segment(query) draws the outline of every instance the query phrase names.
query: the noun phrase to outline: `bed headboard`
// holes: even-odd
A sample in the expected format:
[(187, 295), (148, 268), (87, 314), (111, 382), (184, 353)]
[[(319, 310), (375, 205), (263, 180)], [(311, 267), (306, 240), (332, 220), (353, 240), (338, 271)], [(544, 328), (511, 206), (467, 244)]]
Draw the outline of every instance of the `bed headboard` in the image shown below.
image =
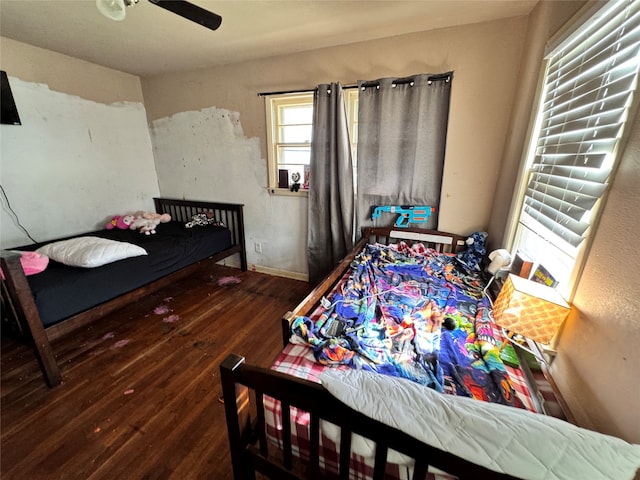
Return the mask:
[(166, 213), (170, 214), (173, 220), (181, 222), (190, 222), (194, 214), (209, 212), (213, 214), (217, 220), (223, 222), (226, 227), (231, 231), (231, 237), (233, 245), (241, 245), (244, 251), (245, 238), (243, 216), (243, 204), (224, 203), (201, 201), (196, 201), (175, 199), (156, 197), (154, 200), (156, 212), (161, 214)]
[(414, 228), (374, 227), (365, 227), (363, 230), (363, 236), (370, 244), (375, 242), (386, 244), (394, 243), (401, 240), (411, 244), (419, 242), (441, 253), (457, 253), (465, 249), (466, 245), (465, 241), (466, 237), (452, 233), (439, 231)]

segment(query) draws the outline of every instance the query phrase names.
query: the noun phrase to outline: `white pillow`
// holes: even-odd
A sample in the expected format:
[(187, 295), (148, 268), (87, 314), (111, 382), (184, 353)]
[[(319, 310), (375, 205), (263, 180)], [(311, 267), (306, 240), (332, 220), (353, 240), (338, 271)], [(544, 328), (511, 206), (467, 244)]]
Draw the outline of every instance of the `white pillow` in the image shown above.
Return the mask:
[(365, 371), (327, 369), (319, 377), (323, 386), (340, 401), (368, 416), (407, 433), (423, 442), (495, 471), (530, 480), (588, 479), (592, 480), (633, 479), (640, 464), (640, 445), (627, 443), (621, 439), (581, 428), (559, 419), (511, 407), (440, 393), (411, 381)]
[(101, 266), (116, 261), (136, 256), (147, 255), (147, 253), (143, 248), (129, 243), (116, 241), (92, 236), (84, 236), (51, 243), (37, 249), (36, 252), (47, 256), (51, 259), (69, 266), (92, 268)]

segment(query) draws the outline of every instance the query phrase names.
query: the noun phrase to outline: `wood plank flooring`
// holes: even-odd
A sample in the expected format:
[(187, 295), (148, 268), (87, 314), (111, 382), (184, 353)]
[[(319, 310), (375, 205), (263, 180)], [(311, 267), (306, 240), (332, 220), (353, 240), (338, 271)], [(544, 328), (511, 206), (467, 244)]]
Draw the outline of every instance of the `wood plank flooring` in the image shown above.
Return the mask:
[[(248, 362), (268, 367), (281, 349), (280, 317), (300, 301), (311, 289), (307, 283), (217, 265), (211, 269), (168, 287), (55, 342), (53, 348), (62, 371), (63, 384), (50, 390), (46, 386), (30, 347), (11, 339), (2, 338), (1, 371), (0, 477), (5, 480), (40, 479), (82, 480), (119, 479), (232, 479), (223, 406), (218, 401), (220, 390), (218, 366), (228, 353), (244, 355)], [(227, 276), (237, 277), (241, 283), (220, 286), (219, 280)]]

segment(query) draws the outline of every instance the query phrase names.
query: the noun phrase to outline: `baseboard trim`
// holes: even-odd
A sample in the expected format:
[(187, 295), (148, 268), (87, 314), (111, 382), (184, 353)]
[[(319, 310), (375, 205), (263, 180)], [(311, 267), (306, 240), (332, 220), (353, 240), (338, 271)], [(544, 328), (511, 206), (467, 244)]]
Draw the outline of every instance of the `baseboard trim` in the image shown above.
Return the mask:
[[(264, 273), (269, 275), (282, 277), (302, 281), (309, 282), (308, 274), (306, 274), (268, 267), (253, 264), (249, 264), (248, 269), (255, 272)], [(236, 268), (240, 268), (240, 262), (236, 255), (232, 255), (216, 263), (219, 265)]]
[(301, 273), (278, 269), (252, 264), (248, 265), (250, 270), (271, 275), (276, 276), (298, 280), (308, 282), (308, 274)]

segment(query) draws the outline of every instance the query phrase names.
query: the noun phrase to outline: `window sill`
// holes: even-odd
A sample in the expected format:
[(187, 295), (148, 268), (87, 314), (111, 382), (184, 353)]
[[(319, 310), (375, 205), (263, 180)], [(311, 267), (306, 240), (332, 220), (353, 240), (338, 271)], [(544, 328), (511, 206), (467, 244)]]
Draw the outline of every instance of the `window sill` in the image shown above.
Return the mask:
[(270, 195), (280, 196), (301, 197), (308, 197), (308, 190), (299, 189), (296, 193), (288, 189), (282, 188), (276, 188), (270, 187), (266, 189)]

